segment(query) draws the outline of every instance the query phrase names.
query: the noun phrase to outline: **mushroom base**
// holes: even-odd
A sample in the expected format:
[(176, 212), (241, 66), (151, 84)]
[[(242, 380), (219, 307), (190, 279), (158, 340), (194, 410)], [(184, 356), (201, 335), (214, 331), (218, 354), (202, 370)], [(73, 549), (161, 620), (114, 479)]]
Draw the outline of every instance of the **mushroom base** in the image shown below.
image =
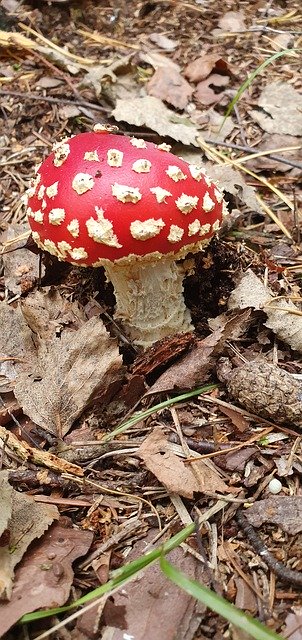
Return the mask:
[(128, 265), (106, 264), (105, 270), (108, 280), (113, 283), (116, 301), (115, 319), (121, 323), (129, 339), (136, 344), (146, 348), (158, 340), (172, 334), (189, 332), (193, 330), (190, 313), (186, 307), (183, 296), (183, 281), (184, 273), (181, 266), (176, 264), (175, 258), (169, 259), (165, 258), (153, 263), (136, 262)]

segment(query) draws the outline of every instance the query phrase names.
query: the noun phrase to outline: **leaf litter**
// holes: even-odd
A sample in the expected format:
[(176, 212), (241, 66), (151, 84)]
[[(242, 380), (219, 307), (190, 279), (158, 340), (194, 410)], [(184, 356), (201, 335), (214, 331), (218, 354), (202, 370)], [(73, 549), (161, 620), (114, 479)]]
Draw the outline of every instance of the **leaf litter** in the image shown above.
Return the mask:
[[(203, 524), (184, 550), (178, 549), (176, 562), (191, 558), (183, 570), (204, 581), (210, 577), (200, 570), (206, 557), (230, 600), (247, 609), (252, 603), (247, 594), (241, 598), (240, 567), (252, 586), (256, 581), (261, 598), (253, 598), (253, 615), (263, 617), (259, 603), (268, 598), (266, 567), (258, 559), (259, 548), (246, 539), (233, 515), (245, 504), (253, 527), (252, 508), (263, 514), (272, 475), (282, 478), (279, 518), (262, 520), (259, 525), (275, 555), (300, 568), (297, 532), (300, 466), (300, 335), (301, 297), (300, 278), (302, 259), (300, 225), (299, 149), (285, 149), (299, 146), (300, 100), (297, 57), (278, 58), (241, 96), (229, 118), (223, 120), (228, 104), (248, 75), (280, 47), (297, 47), (299, 27), (295, 8), (246, 6), (239, 12), (233, 2), (224, 16), (211, 2), (191, 3), (148, 6), (148, 12), (134, 1), (117, 13), (109, 6), (96, 12), (89, 0), (84, 0), (83, 15), (74, 14), (70, 3), (49, 3), (45, 11), (14, 6), (10, 24), (0, 37), (4, 79), (0, 97), (6, 118), (5, 133), (0, 135), (3, 153), (0, 159), (2, 219), (12, 227), (25, 221), (21, 200), (35, 165), (48, 153), (55, 138), (89, 129), (95, 120), (118, 120), (123, 131), (148, 140), (173, 144), (179, 155), (203, 165), (224, 190), (231, 214), (219, 240), (186, 263), (185, 296), (194, 320), (196, 334), (169, 338), (141, 355), (125, 342), (111, 322), (114, 300), (101, 272), (59, 268), (55, 260), (42, 266), (42, 288), (37, 291), (37, 257), (15, 242), (0, 283), (1, 367), (4, 424), (0, 436), (3, 465), (13, 477), (19, 477), (18, 494), (28, 496), (40, 480), (40, 491), (74, 522), (58, 536), (70, 539), (88, 533), (84, 556), (93, 536), (95, 548), (111, 550), (106, 569), (122, 565), (130, 549), (151, 530), (151, 540), (162, 534), (153, 525), (159, 522), (166, 536), (197, 515)], [(93, 620), (98, 633), (111, 633), (116, 638), (149, 633), (149, 615), (154, 631), (161, 611), (161, 628), (169, 638), (192, 638), (230, 633), (220, 618), (201, 609), (197, 624), (194, 605), (181, 591), (175, 597), (154, 566), (150, 580), (131, 582), (131, 598), (114, 594), (114, 605), (121, 607)], [(8, 629), (25, 612), (67, 601), (73, 577), (69, 567), (57, 573), (57, 593), (44, 587), (51, 573), (26, 567), (27, 550), (17, 566), (14, 589), (22, 605), (1, 603)], [(299, 600), (290, 585), (285, 592), (278, 572), (275, 591), (271, 580), (269, 590), (270, 625), (279, 632), (293, 624), (290, 612)], [(163, 408), (131, 422), (132, 411), (161, 405), (160, 400), (209, 381), (215, 390), (178, 403), (175, 411)], [(216, 551), (223, 537), (232, 537), (241, 550), (240, 566)], [(273, 400), (284, 380), (290, 381), (299, 398), (276, 409)], [(83, 580), (78, 571), (74, 584), (82, 594), (100, 582), (96, 564)], [(83, 506), (65, 505), (70, 494), (81, 495)], [(35, 588), (41, 582), (46, 598), (34, 597), (27, 578)], [(230, 166), (217, 164), (216, 149), (221, 149)], [(108, 442), (108, 434), (122, 423), (127, 427)], [(186, 609), (184, 624), (178, 634), (177, 614)], [(46, 550), (49, 539), (46, 531), (38, 543)], [(148, 601), (151, 584), (160, 597)], [(210, 110), (202, 105), (206, 96), (214, 102)], [(141, 594), (145, 601), (146, 623), (142, 619)], [(33, 278), (26, 275), (33, 257)], [(152, 83), (157, 97), (147, 94)], [(233, 320), (236, 331), (227, 331)], [(96, 501), (90, 508), (92, 490)], [(243, 175), (244, 166), (252, 173)]]
[[(67, 329), (56, 333), (60, 323), (60, 317), (50, 321), (46, 308), (36, 308), (29, 302), (28, 306), (25, 301), (22, 309), (32, 331), (38, 337), (37, 350), (37, 357), (34, 365), (18, 375), (15, 384), (15, 395), (23, 410), (34, 422), (62, 439), (96, 394), (110, 397), (110, 387), (122, 381), (123, 375), (122, 360), (116, 343), (109, 335), (101, 319), (93, 317), (80, 325), (76, 332)], [(42, 338), (46, 327), (47, 339)], [(64, 314), (61, 321), (66, 322)], [(47, 295), (43, 299), (47, 301)]]

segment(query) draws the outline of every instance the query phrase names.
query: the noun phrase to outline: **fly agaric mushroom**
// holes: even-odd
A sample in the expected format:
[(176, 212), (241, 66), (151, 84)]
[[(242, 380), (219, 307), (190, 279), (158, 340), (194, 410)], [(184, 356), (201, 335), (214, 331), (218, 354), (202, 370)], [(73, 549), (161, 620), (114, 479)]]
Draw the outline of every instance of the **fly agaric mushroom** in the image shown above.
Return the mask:
[(116, 300), (115, 318), (120, 320), (128, 336), (137, 344), (145, 347), (170, 334), (192, 331), (191, 317), (183, 298), (183, 271), (177, 261), (191, 252), (198, 252), (219, 229), (222, 219), (227, 212), (222, 194), (199, 166), (190, 164), (170, 153), (168, 144), (155, 145), (136, 138), (124, 137), (113, 133), (104, 125), (95, 125), (94, 131), (76, 135), (55, 145), (53, 153), (40, 165), (28, 194), (28, 217), (33, 239), (39, 247), (65, 261), (82, 266), (104, 266), (108, 278), (113, 284)]

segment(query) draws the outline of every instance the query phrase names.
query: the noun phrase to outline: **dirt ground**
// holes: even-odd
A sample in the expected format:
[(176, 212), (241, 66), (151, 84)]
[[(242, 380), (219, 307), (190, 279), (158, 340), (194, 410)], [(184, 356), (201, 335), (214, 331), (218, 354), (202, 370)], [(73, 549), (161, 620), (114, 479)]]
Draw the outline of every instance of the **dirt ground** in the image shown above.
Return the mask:
[[(106, 583), (115, 571), (195, 522), (197, 531), (168, 556), (173, 564), (276, 632), (292, 640), (302, 639), (302, 494), (301, 490), (302, 362), (302, 253), (301, 236), (302, 114), (301, 69), (302, 16), (299, 2), (265, 0), (245, 1), (170, 0), (103, 2), (63, 0), (0, 0), (0, 227), (2, 248), (0, 284), (0, 380), (1, 506), (0, 635), (10, 639), (53, 637), (67, 639), (201, 640), (205, 638), (242, 640), (248, 636), (168, 581), (157, 564), (63, 627), (53, 630), (63, 614), (17, 626), (21, 616), (43, 608), (61, 607)], [(102, 268), (82, 268), (39, 250), (31, 236), (26, 214), (26, 196), (37, 167), (51, 152), (54, 143), (91, 129), (98, 122), (119, 127), (120, 133), (158, 144), (164, 143), (187, 162), (203, 166), (223, 192), (229, 214), (208, 247), (183, 259), (185, 302), (191, 313), (194, 332), (168, 336), (142, 351), (114, 319), (115, 293)]]

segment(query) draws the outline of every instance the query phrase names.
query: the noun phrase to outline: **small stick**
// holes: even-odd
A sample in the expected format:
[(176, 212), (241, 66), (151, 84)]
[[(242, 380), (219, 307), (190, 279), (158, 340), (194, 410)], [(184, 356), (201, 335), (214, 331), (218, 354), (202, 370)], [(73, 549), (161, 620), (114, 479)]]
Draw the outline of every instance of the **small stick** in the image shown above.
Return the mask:
[(266, 564), (276, 575), (282, 582), (287, 582), (302, 586), (302, 572), (289, 568), (283, 563), (277, 560), (268, 550), (254, 529), (254, 528), (247, 520), (242, 511), (238, 511), (236, 516), (237, 522), (240, 528), (243, 532), (253, 548), (256, 552)]

